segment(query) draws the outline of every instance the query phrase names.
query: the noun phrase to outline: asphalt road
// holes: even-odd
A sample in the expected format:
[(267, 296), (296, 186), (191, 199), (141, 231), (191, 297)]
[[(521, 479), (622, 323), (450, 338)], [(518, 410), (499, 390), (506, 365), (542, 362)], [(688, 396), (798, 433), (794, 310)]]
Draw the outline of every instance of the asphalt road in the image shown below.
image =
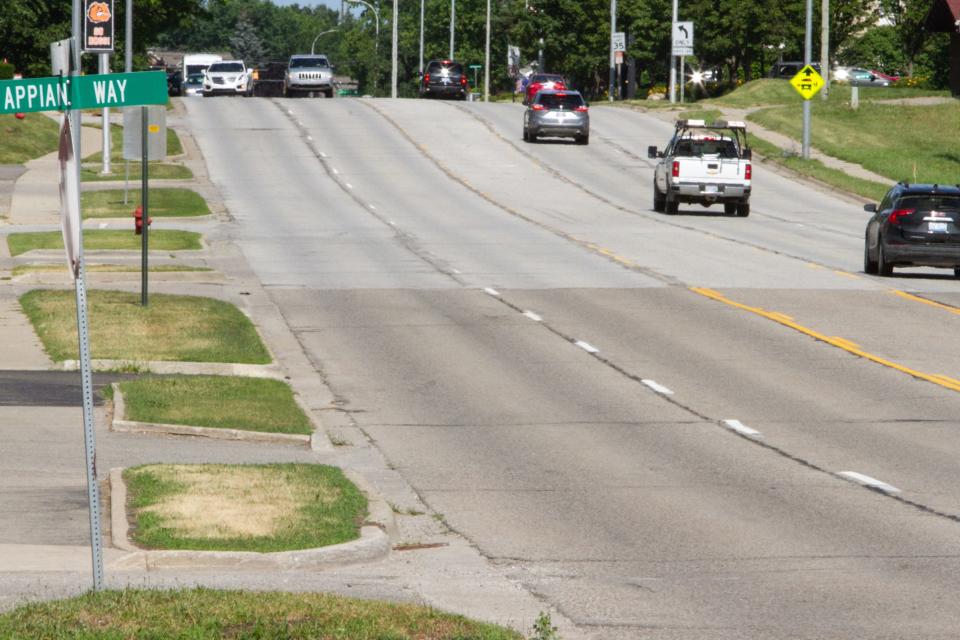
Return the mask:
[(942, 272), (916, 268), (890, 280), (862, 274), (862, 237), (866, 216), (857, 202), (775, 173), (756, 161), (751, 217), (724, 218), (721, 208), (682, 207), (678, 217), (653, 213), (648, 145), (664, 145), (670, 125), (640, 113), (594, 106), (591, 145), (522, 143), (520, 105), (374, 100), (187, 100), (188, 121), (236, 224), (230, 232), (349, 416), (445, 522), (587, 632), (603, 638), (953, 638), (960, 623), (955, 593), (960, 583), (960, 436), (960, 348), (952, 335), (960, 302), (960, 285)]

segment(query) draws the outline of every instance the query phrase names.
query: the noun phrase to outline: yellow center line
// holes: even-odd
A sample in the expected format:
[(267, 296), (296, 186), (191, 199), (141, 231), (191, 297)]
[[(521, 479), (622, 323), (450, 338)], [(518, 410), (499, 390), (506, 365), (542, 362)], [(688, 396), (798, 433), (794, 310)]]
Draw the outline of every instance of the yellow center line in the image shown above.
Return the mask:
[(731, 300), (719, 292), (705, 288), (693, 287), (689, 290), (700, 295), (739, 309), (747, 311), (786, 326), (815, 339), (839, 348), (852, 354), (919, 379), (956, 391), (960, 391), (960, 381), (941, 374), (929, 374), (901, 365), (865, 351), (849, 341), (842, 338), (828, 336), (799, 324), (780, 313), (767, 311), (761, 308), (751, 306)]
[(899, 290), (889, 290), (894, 294), (905, 299), (917, 302), (945, 310), (951, 313), (960, 314), (960, 309), (955, 307), (921, 297)]

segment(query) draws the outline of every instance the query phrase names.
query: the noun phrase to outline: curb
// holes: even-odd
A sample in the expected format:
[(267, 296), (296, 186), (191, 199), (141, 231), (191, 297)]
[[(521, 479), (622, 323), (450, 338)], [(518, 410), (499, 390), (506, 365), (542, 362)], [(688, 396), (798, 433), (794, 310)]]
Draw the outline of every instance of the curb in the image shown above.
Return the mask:
[(343, 470), (345, 474), (367, 496), (369, 514), (357, 540), (326, 547), (273, 553), (209, 551), (156, 551), (139, 549), (129, 540), (126, 513), (126, 488), (122, 478), (123, 468), (111, 468), (110, 473), (111, 508), (110, 519), (113, 546), (131, 553), (109, 564), (109, 568), (115, 570), (205, 569), (230, 570), (299, 570), (324, 569), (379, 560), (387, 556), (391, 550), (391, 537), (396, 535), (396, 526), (391, 509), (363, 478), (354, 472)]
[[(95, 359), (90, 362), (93, 369), (99, 371), (107, 371), (126, 370), (144, 373), (196, 375), (210, 375), (237, 376), (286, 380), (285, 376), (276, 364), (261, 365), (226, 363), (205, 363), (170, 361), (147, 361)], [(54, 367), (66, 371), (74, 371), (79, 370), (79, 360), (63, 360)]]
[(117, 417), (125, 415), (125, 404), (118, 383), (112, 383), (113, 395), (113, 411), (110, 429), (116, 432), (147, 433), (201, 437), (213, 439), (226, 440), (311, 445), (316, 432), (312, 435), (263, 432), (237, 429), (217, 428), (142, 422), (125, 420)]

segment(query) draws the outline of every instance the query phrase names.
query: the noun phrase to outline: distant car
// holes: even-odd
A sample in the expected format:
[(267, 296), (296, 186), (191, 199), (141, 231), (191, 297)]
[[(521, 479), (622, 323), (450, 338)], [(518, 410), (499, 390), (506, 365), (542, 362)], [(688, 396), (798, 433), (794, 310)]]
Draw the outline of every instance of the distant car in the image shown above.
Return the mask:
[(217, 95), (243, 95), (249, 97), (253, 92), (253, 75), (251, 69), (247, 69), (243, 61), (239, 60), (213, 62), (204, 72), (203, 93), (205, 97)]
[(525, 89), (525, 96), (522, 104), (530, 104), (538, 92), (545, 89), (566, 90), (567, 88), (565, 80), (562, 75), (552, 74), (541, 74), (532, 74)]
[(195, 73), (188, 76), (185, 83), (182, 86), (182, 94), (185, 96), (203, 96), (203, 73)]
[(181, 77), (177, 70), (167, 71), (167, 76), (168, 96), (179, 96), (183, 93)]
[(886, 80), (890, 83), (895, 83), (900, 80), (900, 76), (896, 75), (888, 74), (871, 68), (870, 73), (879, 78)]
[(836, 68), (833, 78), (836, 82), (846, 83), (857, 86), (875, 86), (886, 87), (890, 85), (892, 81), (887, 77), (878, 75), (874, 72), (863, 68), (855, 67)]
[(322, 93), (328, 98), (332, 98), (334, 94), (333, 77), (333, 69), (326, 56), (319, 54), (298, 54), (292, 56), (289, 60), (283, 83), (283, 92), (285, 96), (292, 97), (297, 94), (306, 94), (311, 96)]
[(865, 226), (864, 271), (869, 274), (892, 276), (894, 267), (915, 266), (953, 268), (955, 277), (960, 278), (960, 186), (899, 183), (890, 189), (879, 204), (866, 204), (863, 209), (874, 214)]
[(587, 103), (579, 92), (574, 91), (540, 90), (534, 97), (524, 114), (523, 139), (528, 142), (536, 142), (540, 136), (573, 137), (578, 144), (589, 144), (590, 122)]
[[(770, 70), (769, 77), (791, 80), (805, 65), (802, 61), (792, 61), (790, 62), (782, 62), (774, 63)], [(819, 73), (821, 72), (821, 65), (817, 62), (811, 62), (811, 66)]]
[(419, 92), (419, 97), (423, 98), (430, 97), (451, 98), (465, 100), (469, 91), (468, 79), (460, 62), (446, 60), (431, 60), (426, 66), (420, 81)]

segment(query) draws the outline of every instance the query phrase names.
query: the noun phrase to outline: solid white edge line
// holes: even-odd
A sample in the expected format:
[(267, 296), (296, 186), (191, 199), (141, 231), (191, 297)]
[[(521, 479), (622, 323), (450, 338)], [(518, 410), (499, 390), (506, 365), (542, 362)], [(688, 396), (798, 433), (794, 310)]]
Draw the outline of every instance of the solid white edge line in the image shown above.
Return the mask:
[(575, 345), (581, 348), (590, 353), (597, 353), (600, 351), (588, 343), (584, 341), (579, 340), (575, 342)]
[(731, 419), (721, 421), (724, 426), (733, 431), (744, 436), (752, 438), (759, 438), (763, 436), (757, 431), (744, 425), (739, 420)]
[(876, 479), (857, 472), (849, 471), (844, 471), (836, 474), (839, 476), (860, 485), (876, 489), (889, 494), (901, 492), (898, 488)]
[(492, 296), (500, 296), (500, 293), (496, 290), (492, 288), (488, 287), (483, 290), (487, 293)]
[(658, 393), (666, 395), (673, 395), (673, 391), (651, 379), (642, 379), (641, 382), (648, 387)]
[(534, 321), (538, 322), (542, 322), (542, 317), (535, 313), (531, 311), (526, 311), (522, 313), (526, 317)]

